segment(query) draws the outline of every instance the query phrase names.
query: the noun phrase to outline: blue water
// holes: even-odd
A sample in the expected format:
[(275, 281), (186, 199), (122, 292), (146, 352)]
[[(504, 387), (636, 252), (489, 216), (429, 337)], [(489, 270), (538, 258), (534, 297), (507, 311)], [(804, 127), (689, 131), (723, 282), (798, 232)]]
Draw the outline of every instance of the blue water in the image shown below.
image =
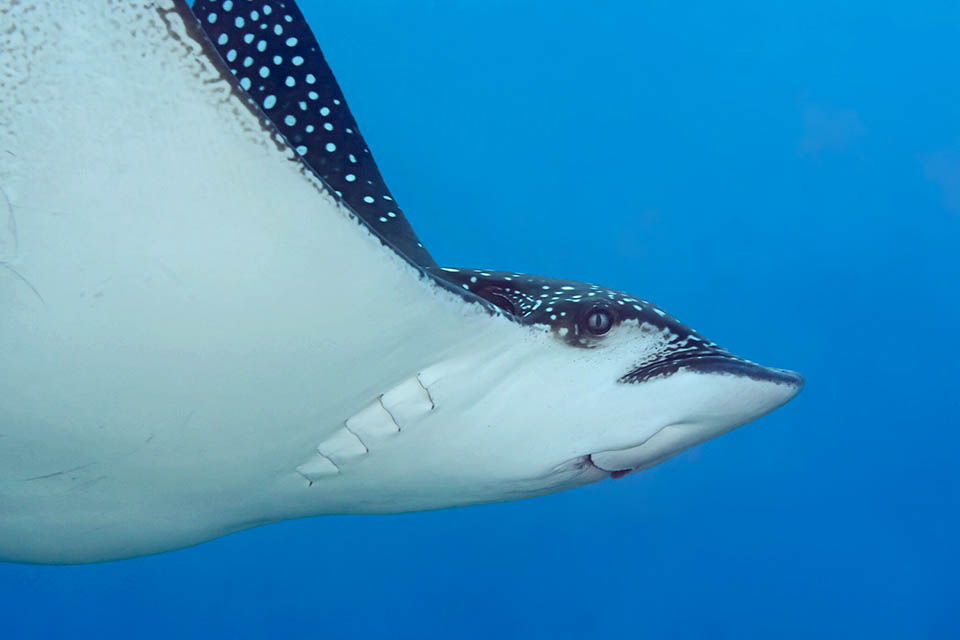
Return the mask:
[(640, 474), (537, 500), (392, 517), (327, 517), (272, 525), (177, 552), (116, 563), (77, 567), (0, 566), (0, 637), (211, 637), (408, 638), (453, 637), (807, 638), (811, 637), (960, 638), (960, 520), (958, 358), (960, 354), (960, 4), (929, 1), (916, 8), (893, 2), (473, 2), (326, 0), (302, 3), (387, 179), (424, 242), (442, 265), (509, 269), (600, 283), (644, 296), (742, 356), (805, 373), (808, 385), (797, 399), (766, 418)]

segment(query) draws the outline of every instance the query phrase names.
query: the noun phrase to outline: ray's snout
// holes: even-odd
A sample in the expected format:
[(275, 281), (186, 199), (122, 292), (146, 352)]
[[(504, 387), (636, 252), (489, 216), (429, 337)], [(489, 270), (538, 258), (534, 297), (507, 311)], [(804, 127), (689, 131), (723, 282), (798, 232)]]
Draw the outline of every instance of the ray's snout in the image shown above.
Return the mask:
[(636, 369), (623, 378), (623, 382), (645, 382), (660, 401), (660, 424), (651, 436), (632, 447), (597, 452), (589, 456), (594, 465), (616, 477), (653, 466), (691, 447), (723, 434), (773, 411), (793, 398), (803, 387), (804, 381), (800, 373), (762, 366), (717, 349), (665, 360)]

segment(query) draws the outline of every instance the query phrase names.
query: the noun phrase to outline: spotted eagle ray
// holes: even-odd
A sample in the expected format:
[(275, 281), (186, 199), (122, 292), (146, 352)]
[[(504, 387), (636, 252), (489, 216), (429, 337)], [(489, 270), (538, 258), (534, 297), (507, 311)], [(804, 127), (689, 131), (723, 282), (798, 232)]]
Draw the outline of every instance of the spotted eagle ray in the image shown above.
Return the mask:
[(183, 0), (56, 2), (23, 1), (0, 8), (0, 488), (0, 559), (42, 563), (93, 562), (167, 551), (282, 519), (337, 513), (390, 513), (501, 501), (541, 495), (644, 469), (769, 412), (799, 392), (800, 376), (739, 359), (644, 299), (594, 285), (502, 271), (439, 267), (416, 236), (387, 187), (303, 16), (292, 1), (197, 1), (192, 10)]

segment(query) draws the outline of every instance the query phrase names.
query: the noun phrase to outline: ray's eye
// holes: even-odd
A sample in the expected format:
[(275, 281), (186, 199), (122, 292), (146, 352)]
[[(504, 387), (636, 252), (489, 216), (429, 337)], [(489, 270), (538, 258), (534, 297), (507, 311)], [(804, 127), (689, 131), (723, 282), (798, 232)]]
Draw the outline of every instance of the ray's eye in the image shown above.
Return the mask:
[(587, 331), (594, 335), (602, 335), (608, 332), (611, 328), (613, 324), (613, 318), (611, 312), (603, 307), (594, 307), (586, 316), (584, 320), (584, 324)]
[(515, 306), (511, 300), (499, 290), (494, 288), (487, 288), (477, 292), (478, 295), (497, 306), (504, 311), (511, 314), (516, 314)]
[(506, 297), (500, 294), (491, 294), (489, 298), (491, 302), (492, 302), (506, 312), (512, 314), (516, 314), (516, 309), (512, 302)]

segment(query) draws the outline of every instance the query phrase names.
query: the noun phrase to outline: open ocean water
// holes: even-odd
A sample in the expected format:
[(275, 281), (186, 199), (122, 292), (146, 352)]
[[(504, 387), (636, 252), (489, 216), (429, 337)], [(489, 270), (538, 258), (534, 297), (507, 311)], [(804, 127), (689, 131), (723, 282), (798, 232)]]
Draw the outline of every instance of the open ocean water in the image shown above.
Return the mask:
[(324, 517), (276, 524), (163, 555), (89, 566), (53, 567), (0, 564), (0, 638), (470, 638), (960, 638), (960, 473), (960, 373), (960, 4), (953, 1), (895, 2), (477, 2), (326, 0), (301, 3), (394, 194), (427, 247), (442, 265), (506, 269), (594, 282), (646, 297), (741, 356), (804, 373), (808, 385), (793, 402), (760, 420), (641, 473), (534, 500), (400, 516)]

